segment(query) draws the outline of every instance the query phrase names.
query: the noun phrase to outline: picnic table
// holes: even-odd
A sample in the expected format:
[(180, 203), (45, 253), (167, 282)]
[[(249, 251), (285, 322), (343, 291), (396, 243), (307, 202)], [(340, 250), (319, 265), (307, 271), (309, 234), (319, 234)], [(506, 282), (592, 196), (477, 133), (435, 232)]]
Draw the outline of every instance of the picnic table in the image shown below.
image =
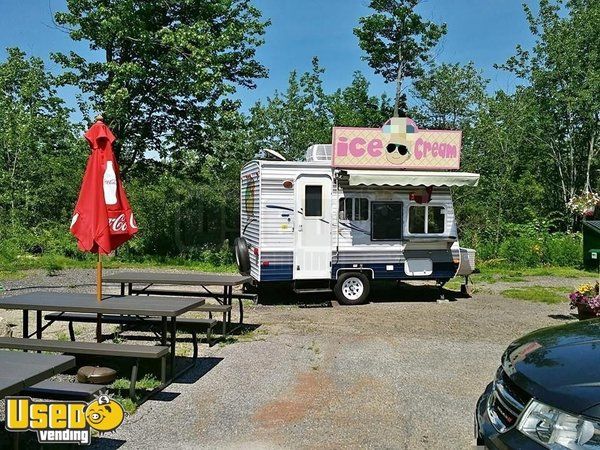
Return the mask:
[(75, 367), (75, 359), (73, 356), (40, 354), (36, 353), (28, 353), (0, 350), (0, 399), (10, 395), (17, 394), (24, 389), (46, 379)]
[[(34, 385), (53, 376), (75, 367), (75, 358), (72, 356), (16, 352), (0, 350), (0, 400), (7, 396), (17, 394), (26, 388)], [(19, 437), (20, 433), (13, 433), (13, 449), (19, 449)]]
[[(98, 314), (100, 321), (102, 315), (116, 315), (139, 316), (141, 321), (147, 316), (161, 318), (161, 345), (167, 345), (167, 321), (170, 320), (170, 346), (171, 372), (174, 377), (174, 368), (177, 322), (177, 317), (204, 304), (204, 299), (178, 299), (170, 297), (157, 297), (147, 298), (131, 296), (107, 296), (99, 303), (95, 295), (85, 294), (71, 294), (48, 292), (35, 292), (0, 299), (0, 308), (5, 309), (23, 310), (23, 338), (29, 338), (35, 336), (40, 340), (44, 330), (54, 322), (50, 320), (46, 325), (42, 325), (42, 311), (55, 311), (63, 313), (73, 312)], [(29, 334), (29, 310), (36, 311), (36, 332)]]
[[(103, 282), (110, 284), (121, 284), (121, 295), (125, 295), (127, 286), (127, 295), (141, 294), (154, 295), (175, 295), (201, 297), (211, 297), (224, 305), (232, 305), (234, 286), (239, 286), (252, 281), (252, 277), (234, 274), (187, 273), (122, 271), (104, 276)], [(202, 288), (202, 292), (190, 292), (149, 289), (154, 285), (193, 286)], [(208, 287), (222, 287), (222, 294), (213, 291)], [(146, 286), (140, 289), (134, 288), (133, 284), (142, 284)], [(231, 311), (228, 315), (228, 322), (231, 322)]]

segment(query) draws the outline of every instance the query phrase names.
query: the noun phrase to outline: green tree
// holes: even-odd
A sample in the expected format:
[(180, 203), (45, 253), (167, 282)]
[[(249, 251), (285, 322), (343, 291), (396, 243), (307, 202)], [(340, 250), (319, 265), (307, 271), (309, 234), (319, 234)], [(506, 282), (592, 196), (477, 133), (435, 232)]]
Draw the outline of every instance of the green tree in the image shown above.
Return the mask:
[(360, 48), (367, 53), (365, 58), (377, 74), (381, 74), (386, 82), (396, 82), (396, 88), (394, 111), (394, 115), (398, 116), (400, 109), (406, 111), (406, 97), (402, 92), (403, 79), (417, 76), (422, 73), (422, 64), (430, 59), (430, 51), (446, 32), (446, 24), (439, 25), (424, 19), (414, 10), (421, 0), (371, 0), (369, 6), (376, 12), (368, 16), (359, 19), (360, 26), (354, 29), (354, 33), (358, 37)]
[(434, 65), (414, 81), (412, 91), (412, 97), (416, 99), (416, 106), (411, 109), (410, 115), (421, 126), (436, 129), (462, 129), (467, 131), (476, 119), (479, 109), (486, 96), (485, 91), (488, 82), (470, 61), (467, 65), (443, 63), (439, 65)]
[(328, 108), (333, 119), (333, 126), (367, 127), (380, 128), (386, 120), (391, 116), (393, 109), (390, 99), (385, 94), (378, 97), (369, 94), (370, 84), (364, 75), (358, 71), (354, 73), (353, 79), (350, 85), (344, 88), (340, 88), (332, 94), (327, 97)]
[(42, 60), (34, 57), (27, 58), (25, 53), (15, 48), (9, 48), (6, 61), (0, 64), (0, 224), (8, 222), (11, 227), (23, 226), (32, 227), (47, 221), (63, 221), (67, 225), (78, 190), (86, 155), (84, 141), (77, 142), (75, 129), (69, 120), (70, 111), (56, 93), (51, 75), (46, 72)]
[(494, 254), (504, 237), (507, 224), (531, 222), (552, 215), (554, 205), (548, 199), (545, 181), (548, 176), (545, 154), (538, 152), (537, 136), (531, 132), (537, 116), (536, 106), (526, 89), (520, 88), (513, 96), (500, 92), (484, 101), (465, 139), (461, 156), (462, 169), (482, 174), (480, 184), (476, 189), (456, 189), (455, 194), (455, 205), (461, 235), (469, 240), (473, 246), (482, 243), (493, 247), (490, 253)]
[(571, 197), (580, 191), (588, 191), (598, 185), (600, 118), (600, 33), (600, 3), (596, 0), (540, 0), (538, 15), (525, 5), (525, 12), (532, 32), (536, 39), (536, 43), (531, 52), (517, 46), (516, 55), (508, 60), (502, 67), (511, 71), (527, 81), (538, 110), (537, 119), (531, 128), (542, 133), (537, 146), (548, 155), (555, 169), (554, 176), (545, 180), (562, 201), (563, 209)]
[(249, 134), (246, 141), (251, 143), (255, 152), (263, 148), (270, 148), (279, 151), (293, 159), (303, 159), (307, 148), (313, 144), (331, 143), (332, 126), (380, 127), (390, 116), (392, 109), (390, 99), (384, 95), (377, 97), (369, 94), (369, 82), (360, 72), (355, 73), (351, 84), (330, 94), (326, 93), (323, 88), (322, 75), (325, 71), (320, 66), (317, 58), (313, 58), (313, 69), (298, 76), (296, 71), (291, 72), (287, 88), (283, 93), (277, 92), (265, 102), (257, 102), (251, 109), (247, 129)]
[(100, 61), (87, 59), (75, 53), (52, 55), (67, 70), (59, 81), (78, 86), (93, 109), (103, 114), (119, 139), (117, 148), (124, 173), (148, 151), (156, 151), (161, 156), (182, 159), (194, 151), (200, 159), (211, 152), (213, 139), (218, 135), (221, 117), (240, 107), (231, 97), (237, 86), (255, 88), (255, 79), (266, 76), (267, 71), (255, 58), (256, 48), (262, 44), (262, 36), (269, 21), (261, 21), (261, 13), (247, 0), (176, 0), (156, 1), (134, 0), (67, 0), (68, 11), (56, 13), (56, 22), (67, 28), (72, 39), (88, 41), (91, 49), (97, 51)]
[(259, 101), (250, 109), (250, 121), (249, 126), (252, 132), (249, 142), (253, 143), (255, 150), (269, 148), (279, 151), (293, 159), (299, 159), (303, 157), (306, 149), (313, 144), (331, 142), (331, 123), (327, 107), (327, 98), (323, 90), (321, 77), (324, 71), (319, 65), (318, 59), (314, 58), (312, 62), (312, 71), (303, 73), (299, 77), (296, 71), (292, 71), (289, 77), (288, 86), (285, 92), (276, 92), (264, 102)]

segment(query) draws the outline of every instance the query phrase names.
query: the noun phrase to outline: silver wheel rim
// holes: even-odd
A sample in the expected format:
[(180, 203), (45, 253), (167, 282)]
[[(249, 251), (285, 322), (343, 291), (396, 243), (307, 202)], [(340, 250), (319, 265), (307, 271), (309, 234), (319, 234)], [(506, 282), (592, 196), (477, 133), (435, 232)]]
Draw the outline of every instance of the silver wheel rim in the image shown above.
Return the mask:
[(364, 284), (359, 278), (355, 277), (350, 277), (343, 282), (342, 287), (342, 292), (347, 299), (352, 300), (356, 300), (361, 297), (364, 291)]

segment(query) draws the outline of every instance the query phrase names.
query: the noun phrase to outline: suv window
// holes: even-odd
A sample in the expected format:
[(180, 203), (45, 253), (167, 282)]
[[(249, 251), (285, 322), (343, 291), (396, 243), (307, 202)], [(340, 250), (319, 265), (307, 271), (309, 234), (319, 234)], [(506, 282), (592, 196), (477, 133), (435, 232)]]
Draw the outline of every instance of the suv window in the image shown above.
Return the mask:
[(445, 230), (445, 208), (441, 206), (425, 205), (414, 205), (409, 207), (409, 232), (412, 234), (442, 234)]

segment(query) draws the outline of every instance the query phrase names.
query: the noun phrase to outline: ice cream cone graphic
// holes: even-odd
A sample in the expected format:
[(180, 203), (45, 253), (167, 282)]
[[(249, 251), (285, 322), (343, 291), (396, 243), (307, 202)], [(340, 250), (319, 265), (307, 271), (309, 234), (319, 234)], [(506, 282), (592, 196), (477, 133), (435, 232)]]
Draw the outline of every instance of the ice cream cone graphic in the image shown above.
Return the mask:
[(405, 118), (393, 117), (385, 123), (382, 129), (384, 139), (385, 153), (387, 161), (394, 165), (401, 165), (410, 159), (412, 155), (412, 150), (418, 129), (416, 125), (411, 119)]

